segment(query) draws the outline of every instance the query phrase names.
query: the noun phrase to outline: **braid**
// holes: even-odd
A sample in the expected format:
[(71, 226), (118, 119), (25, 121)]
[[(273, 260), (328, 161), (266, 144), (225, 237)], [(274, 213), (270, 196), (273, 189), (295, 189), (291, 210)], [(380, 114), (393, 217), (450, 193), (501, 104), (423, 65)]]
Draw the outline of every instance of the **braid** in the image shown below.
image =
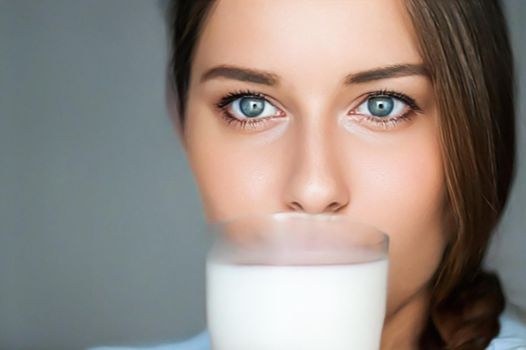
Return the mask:
[(504, 297), (498, 277), (491, 273), (480, 271), (465, 280), (442, 301), (432, 301), (432, 307), (430, 311), (430, 318), (426, 330), (421, 338), (421, 349), (483, 350), (499, 332), (500, 328), (498, 318), (505, 306)]

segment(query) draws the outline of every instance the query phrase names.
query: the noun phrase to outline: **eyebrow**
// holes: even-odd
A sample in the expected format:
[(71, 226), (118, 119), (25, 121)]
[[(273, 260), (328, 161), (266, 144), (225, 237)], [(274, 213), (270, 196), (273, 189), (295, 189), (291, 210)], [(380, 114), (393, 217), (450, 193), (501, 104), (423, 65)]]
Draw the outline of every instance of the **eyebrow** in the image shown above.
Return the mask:
[(363, 83), (372, 81), (385, 79), (399, 77), (414, 75), (420, 75), (424, 76), (429, 77), (428, 71), (423, 64), (398, 64), (395, 65), (377, 68), (348, 75), (344, 81), (345, 85)]
[(201, 82), (203, 82), (215, 78), (222, 77), (237, 80), (272, 86), (278, 85), (280, 80), (279, 76), (273, 73), (258, 70), (225, 65), (221, 65), (210, 69), (203, 74), (201, 78)]
[[(280, 77), (276, 74), (271, 72), (228, 65), (220, 65), (207, 70), (201, 77), (200, 81), (203, 82), (216, 78), (224, 78), (254, 83), (271, 86), (277, 86), (280, 82)], [(376, 68), (347, 75), (344, 80), (345, 85), (364, 83), (372, 81), (412, 75), (421, 75), (429, 77), (428, 71), (423, 64), (398, 64), (396, 65), (388, 66)]]

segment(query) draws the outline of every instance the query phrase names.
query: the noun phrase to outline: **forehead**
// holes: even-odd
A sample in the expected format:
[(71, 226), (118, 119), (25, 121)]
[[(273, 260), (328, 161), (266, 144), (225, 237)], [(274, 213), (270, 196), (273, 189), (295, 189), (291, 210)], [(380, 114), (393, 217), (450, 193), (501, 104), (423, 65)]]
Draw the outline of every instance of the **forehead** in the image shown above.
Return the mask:
[(421, 59), (415, 44), (414, 32), (402, 0), (219, 0), (207, 19), (196, 48), (193, 65), (197, 71), (203, 70), (219, 64), (230, 64), (272, 71), (282, 76), (284, 80), (321, 83), (328, 80), (341, 79), (343, 74), (396, 64), (419, 63)]

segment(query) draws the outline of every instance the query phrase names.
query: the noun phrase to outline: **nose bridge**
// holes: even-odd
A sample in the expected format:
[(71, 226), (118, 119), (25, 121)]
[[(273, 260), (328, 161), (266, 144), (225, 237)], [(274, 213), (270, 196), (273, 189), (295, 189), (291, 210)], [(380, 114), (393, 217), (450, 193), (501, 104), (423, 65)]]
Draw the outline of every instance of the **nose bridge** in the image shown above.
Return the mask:
[(348, 204), (349, 198), (349, 192), (345, 182), (342, 165), (338, 161), (338, 153), (334, 130), (336, 122), (332, 123), (319, 114), (306, 116), (299, 121), (296, 126), (292, 157), (289, 168), (289, 176), (286, 186), (286, 200), (289, 207), (294, 210), (299, 210), (311, 213), (334, 212), (340, 210)]

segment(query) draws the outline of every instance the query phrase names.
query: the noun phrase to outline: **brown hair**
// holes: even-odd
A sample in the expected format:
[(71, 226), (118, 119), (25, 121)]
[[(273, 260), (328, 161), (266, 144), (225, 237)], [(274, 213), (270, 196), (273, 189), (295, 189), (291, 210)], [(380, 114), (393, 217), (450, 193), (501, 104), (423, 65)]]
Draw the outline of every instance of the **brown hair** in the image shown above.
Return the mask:
[(198, 40), (200, 31), (208, 14), (216, 1), (210, 0), (171, 0), (168, 10), (167, 18), (171, 43), (171, 53), (169, 67), (170, 82), (177, 96), (176, 101), (179, 120), (175, 121), (182, 127), (184, 126), (186, 103), (186, 98), (189, 86), (191, 66), (196, 44)]
[[(504, 298), (496, 275), (481, 271), (481, 265), (489, 240), (506, 203), (514, 173), (515, 145), (513, 63), (506, 25), (500, 4), (493, 0), (469, 0), (443, 1), (407, 0), (407, 8), (417, 33), (422, 59), (430, 71), (441, 119), (440, 125), (449, 205), (455, 225), (451, 239), (435, 277), (427, 335), (422, 338), (423, 343), (433, 341), (436, 345), (445, 344), (452, 349), (484, 349), (499, 330), (498, 316), (504, 308)], [(433, 327), (440, 339), (429, 336), (432, 332)]]
[[(480, 269), (492, 233), (504, 209), (514, 174), (515, 148), (515, 131), (513, 61), (505, 20), (500, 3), (496, 0), (406, 0), (407, 9), (414, 26), (421, 55), (430, 74), (441, 119), (440, 130), (450, 214), (453, 224), (450, 241), (433, 279), (428, 323), (420, 338), (420, 349), (442, 349), (471, 350), (485, 349), (499, 331), (498, 317), (504, 308), (504, 296), (497, 276)], [(184, 123), (186, 95), (190, 78), (190, 70), (194, 49), (202, 26), (214, 2), (210, 0), (172, 0), (169, 15), (169, 25), (171, 30), (172, 50), (170, 65), (171, 80), (177, 95), (179, 122)]]

